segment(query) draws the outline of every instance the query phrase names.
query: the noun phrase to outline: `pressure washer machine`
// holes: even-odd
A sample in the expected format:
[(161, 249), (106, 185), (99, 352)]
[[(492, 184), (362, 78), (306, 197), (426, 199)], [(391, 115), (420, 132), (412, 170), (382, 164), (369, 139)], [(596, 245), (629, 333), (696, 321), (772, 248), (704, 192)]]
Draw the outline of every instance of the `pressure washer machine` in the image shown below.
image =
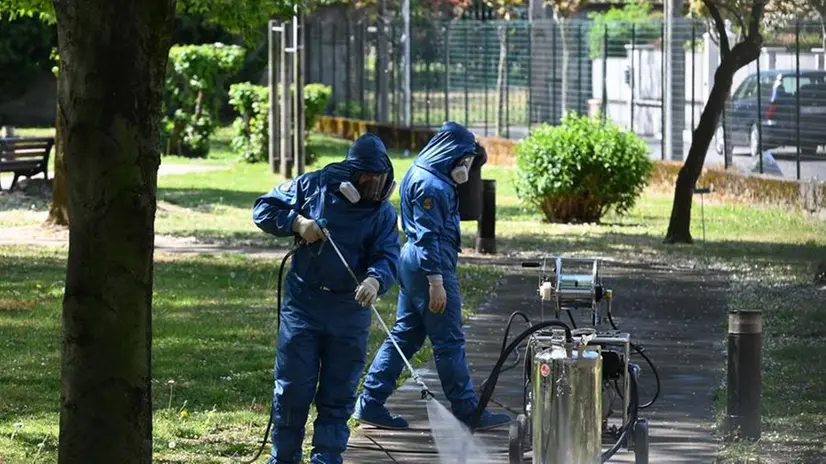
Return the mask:
[[(632, 342), (631, 335), (618, 329), (612, 318), (611, 307), (613, 292), (604, 285), (601, 272), (602, 259), (596, 258), (572, 258), (553, 257), (522, 263), (522, 267), (540, 268), (538, 287), (541, 320), (546, 321), (546, 314), (559, 323), (564, 312), (572, 325), (570, 330), (559, 327), (568, 324), (546, 325), (541, 329), (535, 325), (525, 343), (523, 411), (511, 425), (509, 432), (509, 463), (524, 464), (526, 451), (532, 448), (532, 463), (537, 464), (590, 464), (606, 462), (621, 448), (633, 452), (637, 464), (648, 464), (648, 421), (639, 416), (639, 411), (652, 405), (659, 394), (659, 376), (653, 364), (640, 346)], [(643, 356), (650, 366), (657, 380), (657, 392), (648, 404), (640, 405), (638, 383), (640, 367), (631, 360), (632, 352)], [(621, 403), (621, 423), (613, 418), (618, 397)], [(603, 452), (604, 437), (614, 444)], [(577, 328), (576, 319), (589, 321)], [(604, 327), (606, 318), (611, 327)]]

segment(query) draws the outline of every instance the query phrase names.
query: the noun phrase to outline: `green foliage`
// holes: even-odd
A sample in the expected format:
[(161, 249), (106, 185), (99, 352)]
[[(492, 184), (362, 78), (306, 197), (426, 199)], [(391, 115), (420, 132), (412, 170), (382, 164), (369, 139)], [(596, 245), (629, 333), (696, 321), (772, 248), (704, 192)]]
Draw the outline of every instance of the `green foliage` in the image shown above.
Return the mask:
[(209, 150), (209, 138), (214, 132), (220, 106), (225, 99), (225, 81), (240, 70), (243, 63), (245, 50), (239, 46), (217, 43), (215, 44), (176, 46), (170, 50), (166, 76), (166, 91), (163, 103), (163, 112), (161, 140), (166, 154), (177, 154), (185, 156), (200, 157), (206, 156)]
[(231, 142), (231, 149), (238, 154), (243, 161), (250, 162), (265, 161), (268, 156), (268, 126), (269, 92), (267, 87), (246, 82), (231, 85), (229, 92), (229, 103), (239, 115), (233, 123), (233, 130), (234, 136)]
[(177, 5), (178, 14), (183, 13), (194, 15), (202, 15), (209, 22), (221, 25), (226, 31), (241, 35), (247, 44), (253, 44), (266, 35), (266, 24), (271, 19), (287, 19), (293, 15), (294, 7), (301, 4), (295, 0), (246, 0), (242, 1), (230, 0), (178, 0)]
[(16, 97), (24, 93), (32, 83), (51, 68), (50, 53), (56, 42), (56, 32), (55, 27), (44, 23), (37, 18), (25, 16), (7, 19), (0, 13), (0, 101)]
[[(229, 103), (239, 115), (233, 123), (234, 136), (231, 142), (231, 147), (239, 156), (241, 160), (252, 163), (268, 160), (269, 96), (269, 89), (264, 86), (255, 85), (246, 82), (232, 85), (229, 92)], [(304, 96), (305, 130), (307, 134), (314, 125), (316, 118), (325, 109), (333, 90), (328, 86), (320, 84), (309, 84), (304, 87)], [(315, 158), (308, 149), (306, 163), (311, 164)], [(290, 92), (294, 92), (293, 85)]]
[(612, 209), (618, 214), (623, 214), (631, 209), (646, 185), (653, 163), (648, 157), (646, 143), (634, 133), (621, 130), (611, 122), (603, 122), (598, 118), (567, 113), (559, 126), (542, 125), (534, 130), (517, 145), (517, 164), (516, 187), (520, 199), (536, 206), (543, 211), (547, 220), (553, 222), (598, 222), (603, 215)]
[(312, 83), (305, 85), (304, 90), (305, 116), (305, 128), (308, 130), (314, 127), (317, 116), (322, 113), (327, 106), (328, 102), (332, 95), (332, 87), (321, 84)]
[(602, 56), (605, 43), (606, 29), (608, 34), (607, 47), (608, 56), (626, 57), (625, 45), (631, 43), (633, 35), (635, 43), (651, 43), (661, 40), (662, 28), (661, 21), (651, 19), (662, 17), (659, 13), (652, 13), (652, 3), (640, 0), (631, 0), (621, 8), (613, 7), (606, 12), (589, 14), (589, 16), (593, 21), (589, 35), (589, 49), (591, 58), (597, 58)]

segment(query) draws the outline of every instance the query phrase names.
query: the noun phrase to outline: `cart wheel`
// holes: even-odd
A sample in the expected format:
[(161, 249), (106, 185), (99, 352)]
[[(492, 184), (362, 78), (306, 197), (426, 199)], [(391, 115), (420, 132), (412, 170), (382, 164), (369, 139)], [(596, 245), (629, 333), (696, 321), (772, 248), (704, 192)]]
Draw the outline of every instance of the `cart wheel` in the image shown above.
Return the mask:
[(526, 431), (527, 418), (522, 414), (520, 414), (515, 421), (511, 422), (509, 430), (509, 464), (524, 464), (524, 443), (527, 430)]
[(635, 457), (635, 464), (649, 464), (649, 447), (648, 424), (646, 419), (638, 419), (634, 425), (633, 430), (634, 451)]
[(520, 425), (523, 448), (527, 442), (527, 444), (531, 443), (532, 439), (532, 435), (531, 424), (527, 416), (523, 414), (519, 414), (517, 417), (517, 421)]

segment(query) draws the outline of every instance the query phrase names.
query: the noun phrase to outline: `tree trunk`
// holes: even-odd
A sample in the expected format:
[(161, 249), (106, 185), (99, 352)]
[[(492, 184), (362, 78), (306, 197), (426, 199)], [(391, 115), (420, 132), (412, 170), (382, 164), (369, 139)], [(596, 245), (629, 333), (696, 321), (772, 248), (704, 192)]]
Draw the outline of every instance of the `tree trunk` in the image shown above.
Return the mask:
[(70, 241), (63, 309), (59, 454), (59, 464), (92, 463), (151, 464), (152, 460), (151, 341), (151, 315), (153, 276), (153, 248), (157, 174), (160, 158), (159, 136), (161, 99), (176, 0), (76, 0), (54, 2), (57, 24), (60, 61), (58, 105), (66, 126), (60, 133), (67, 175)]
[(549, 21), (543, 18), (532, 21), (530, 31), (530, 48), (532, 56), (529, 61), (530, 65), (531, 81), (530, 123), (549, 122), (556, 109), (551, 110), (552, 94), (557, 87), (551, 78), (551, 70), (554, 65), (555, 50), (553, 50), (553, 36), (556, 32)]
[(389, 80), (389, 42), (395, 38), (389, 37), (390, 33), (389, 27), (387, 0), (380, 0), (379, 5), (378, 23), (376, 65), (376, 120), (380, 123), (385, 123), (389, 122), (389, 95), (390, 91)]
[(714, 83), (696, 128), (693, 133), (692, 141), (687, 158), (678, 175), (675, 187), (674, 200), (668, 229), (665, 240), (666, 243), (693, 243), (690, 231), (691, 212), (693, 193), (697, 180), (701, 174), (707, 152), (714, 135), (721, 114), (725, 106), (735, 73), (739, 68), (734, 65), (734, 57), (729, 57), (722, 62), (715, 73)]
[(579, 105), (581, 96), (572, 90), (573, 86), (577, 79), (576, 71), (576, 67), (571, 65), (572, 57), (579, 59), (576, 54), (576, 45), (575, 28), (567, 18), (556, 17), (556, 21), (558, 25), (562, 41), (561, 92), (562, 106), (561, 111), (563, 115), (567, 112), (578, 112)]
[[(69, 226), (68, 200), (68, 196), (66, 176), (66, 170), (63, 153), (62, 135), (65, 131), (65, 126), (66, 122), (58, 106), (56, 112), (56, 117), (54, 155), (54, 175), (52, 181), (52, 199), (47, 220), (47, 224), (55, 226)], [(58, 94), (60, 91), (60, 80), (58, 77)]]
[(820, 19), (821, 31), (821, 39), (822, 43), (821, 46), (824, 51), (823, 53), (826, 53), (826, 9), (822, 10), (819, 10), (818, 13)]
[(498, 35), (500, 47), (499, 59), (497, 75), (496, 94), (496, 103), (497, 107), (496, 122), (496, 131), (495, 133), (497, 137), (502, 137), (505, 131), (505, 106), (507, 103), (505, 96), (505, 92), (507, 84), (507, 30), (505, 25), (498, 26)]

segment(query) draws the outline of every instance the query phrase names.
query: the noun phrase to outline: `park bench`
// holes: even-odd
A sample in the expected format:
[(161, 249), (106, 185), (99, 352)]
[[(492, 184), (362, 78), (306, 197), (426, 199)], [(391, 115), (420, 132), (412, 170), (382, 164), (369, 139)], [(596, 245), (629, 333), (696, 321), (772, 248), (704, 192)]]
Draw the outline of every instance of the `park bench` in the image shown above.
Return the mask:
[(0, 172), (11, 172), (15, 174), (9, 191), (13, 190), (18, 180), (22, 176), (29, 178), (40, 173), (44, 173), (44, 178), (48, 180), (48, 162), (55, 139), (51, 137), (9, 137), (0, 139)]

